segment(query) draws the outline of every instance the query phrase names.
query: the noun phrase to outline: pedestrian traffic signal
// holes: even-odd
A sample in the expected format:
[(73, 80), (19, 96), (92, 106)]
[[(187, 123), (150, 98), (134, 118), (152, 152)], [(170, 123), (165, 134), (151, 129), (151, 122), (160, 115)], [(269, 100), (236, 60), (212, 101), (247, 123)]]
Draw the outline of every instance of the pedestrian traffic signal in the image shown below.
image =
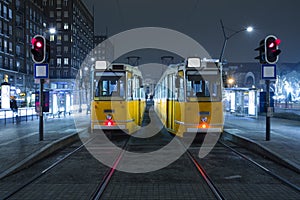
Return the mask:
[(259, 51), (259, 55), (256, 57), (254, 58), (257, 59), (258, 59), (261, 64), (265, 64), (266, 60), (265, 62), (265, 39), (264, 39), (260, 41), (259, 46), (259, 47), (255, 49), (255, 51)]
[(274, 35), (270, 35), (265, 38), (265, 54), (266, 62), (270, 64), (275, 64), (278, 60), (278, 56), (281, 52), (281, 50), (279, 48), (280, 40), (276, 37)]
[(46, 59), (46, 53), (47, 55), (46, 48), (46, 41), (45, 37), (44, 37), (40, 35), (35, 35), (32, 39), (32, 47), (31, 51), (32, 55), (32, 58), (35, 63), (43, 63)]

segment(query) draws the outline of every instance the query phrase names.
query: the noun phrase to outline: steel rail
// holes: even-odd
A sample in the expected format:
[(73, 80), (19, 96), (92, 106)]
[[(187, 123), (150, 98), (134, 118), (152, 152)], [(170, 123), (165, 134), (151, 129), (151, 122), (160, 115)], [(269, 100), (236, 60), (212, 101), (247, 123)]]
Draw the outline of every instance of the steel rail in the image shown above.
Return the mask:
[(85, 142), (75, 149), (58, 160), (56, 161), (48, 167), (37, 174), (25, 183), (13, 191), (11, 192), (2, 199), (5, 200), (11, 197), (19, 192), (23, 189), (30, 185), (30, 184), (34, 182), (44, 175), (56, 166), (67, 159), (69, 157), (84, 147), (85, 147), (85, 145), (92, 141), (95, 138), (91, 138)]
[(213, 193), (218, 200), (225, 200), (225, 198), (223, 194), (220, 191), (215, 185), (210, 178), (204, 169), (194, 157), (188, 149), (187, 151), (186, 151), (189, 157), (201, 175)]
[(113, 165), (106, 173), (100, 184), (98, 186), (94, 193), (91, 195), (90, 199), (93, 200), (99, 200), (103, 194), (111, 179), (116, 170), (116, 169), (119, 164), (121, 160), (122, 159), (127, 147), (128, 143), (129, 139), (130, 141), (130, 136), (127, 141), (125, 143), (122, 148), (122, 150), (117, 157)]
[(286, 179), (273, 172), (264, 166), (255, 161), (249, 157), (238, 151), (226, 144), (220, 141), (217, 141), (221, 144), (235, 153), (243, 158), (247, 160), (261, 169), (275, 178), (279, 180), (283, 183), (294, 189), (299, 192), (300, 192), (300, 187), (292, 183)]

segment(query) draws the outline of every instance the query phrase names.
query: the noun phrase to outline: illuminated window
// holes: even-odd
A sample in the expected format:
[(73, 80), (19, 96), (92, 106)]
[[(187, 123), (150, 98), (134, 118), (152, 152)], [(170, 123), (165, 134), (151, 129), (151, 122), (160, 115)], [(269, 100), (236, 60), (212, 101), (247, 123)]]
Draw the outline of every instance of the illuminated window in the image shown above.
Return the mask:
[(12, 19), (12, 11), (13, 10), (9, 9), (9, 18)]
[(57, 58), (57, 65), (61, 65), (61, 58)]
[(64, 23), (64, 30), (68, 30), (69, 26), (68, 27), (68, 23)]
[(57, 41), (60, 42), (61, 42), (62, 36), (61, 35), (57, 35)]
[(68, 65), (69, 63), (69, 58), (64, 58), (64, 65)]
[(55, 40), (55, 36), (54, 35), (50, 35), (50, 41), (54, 41)]

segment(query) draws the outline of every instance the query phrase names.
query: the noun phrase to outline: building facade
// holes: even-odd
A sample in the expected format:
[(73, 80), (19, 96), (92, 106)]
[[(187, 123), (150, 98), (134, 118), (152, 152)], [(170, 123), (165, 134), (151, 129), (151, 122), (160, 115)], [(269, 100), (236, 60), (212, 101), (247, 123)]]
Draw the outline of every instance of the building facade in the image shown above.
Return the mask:
[(37, 86), (34, 84), (33, 71), (33, 63), (31, 57), (31, 38), (36, 34), (42, 34), (44, 29), (44, 25), (46, 21), (46, 17), (44, 14), (44, 10), (42, 6), (42, 2), (37, 0), (4, 0), (0, 2), (0, 79), (3, 83), (6, 76), (7, 80), (11, 87), (11, 95), (16, 97), (20, 106), (33, 106), (34, 98), (34, 94)]
[[(56, 32), (52, 34), (51, 33), (47, 34), (47, 37), (50, 41), (50, 47), (51, 51), (50, 54), (49, 73), (50, 79), (48, 88), (52, 91), (52, 99), (53, 113), (62, 111), (69, 112), (70, 110), (70, 105), (77, 105), (81, 108), (82, 101), (73, 97), (80, 95), (80, 88), (75, 88), (75, 81), (85, 66), (82, 66), (83, 61), (93, 48), (94, 42), (93, 43), (94, 31), (94, 21), (93, 17), (81, 0), (43, 0), (43, 5), (45, 8), (45, 12), (48, 17), (48, 28), (55, 28)], [(77, 109), (76, 107), (72, 109)]]
[[(49, 78), (46, 82), (45, 88), (49, 90), (72, 90), (74, 86), (74, 81), (80, 70), (82, 62), (93, 48), (94, 24), (93, 17), (81, 0), (2, 0), (0, 3), (0, 79), (2, 84), (6, 76), (11, 87), (11, 94), (16, 96), (26, 103), (26, 106), (33, 106), (35, 93), (38, 89), (38, 84), (34, 83), (33, 70), (33, 62), (31, 56), (31, 40), (34, 35), (44, 35), (50, 42), (50, 49)], [(57, 32), (53, 33), (48, 32), (50, 28), (54, 28)]]

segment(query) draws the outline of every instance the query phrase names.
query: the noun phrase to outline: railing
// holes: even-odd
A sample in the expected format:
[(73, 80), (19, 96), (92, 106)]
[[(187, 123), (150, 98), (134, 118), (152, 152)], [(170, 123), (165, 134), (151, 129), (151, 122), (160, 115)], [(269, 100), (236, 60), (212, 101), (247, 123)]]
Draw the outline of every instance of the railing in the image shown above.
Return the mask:
[(10, 122), (15, 123), (15, 122), (20, 123), (18, 122), (32, 120), (34, 119), (34, 117), (38, 118), (38, 116), (36, 112), (34, 107), (28, 107), (26, 108), (19, 108), (17, 112), (13, 112), (11, 109), (0, 109), (0, 121), (4, 121), (4, 125), (5, 124), (10, 121)]
[[(25, 107), (23, 108), (18, 108), (18, 112), (14, 112), (10, 109), (0, 109), (0, 125), (4, 123), (4, 124), (11, 123), (19, 123), (23, 121), (27, 121), (29, 120), (33, 121), (35, 119), (39, 119), (38, 113), (36, 113), (35, 108), (36, 107)], [(72, 106), (72, 109), (68, 110), (69, 111), (61, 110), (57, 111), (56, 113), (52, 113), (44, 112), (44, 119), (46, 120), (52, 118), (59, 118), (69, 116), (75, 114), (85, 113), (88, 114), (90, 113), (90, 107), (89, 109), (85, 103), (81, 107), (82, 112), (79, 112), (79, 105)]]

